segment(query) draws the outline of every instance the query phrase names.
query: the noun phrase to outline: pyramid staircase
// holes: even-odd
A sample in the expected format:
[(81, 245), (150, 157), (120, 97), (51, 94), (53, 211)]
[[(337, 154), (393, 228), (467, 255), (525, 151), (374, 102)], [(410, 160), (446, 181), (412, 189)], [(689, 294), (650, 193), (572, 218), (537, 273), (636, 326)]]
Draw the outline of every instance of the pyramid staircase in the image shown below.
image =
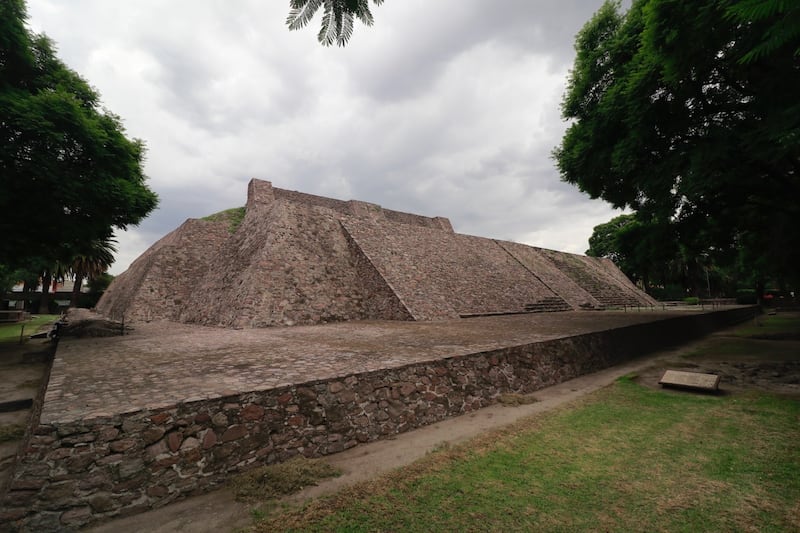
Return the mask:
[(525, 304), (524, 308), (526, 313), (557, 312), (569, 311), (572, 309), (561, 297), (546, 297), (534, 303)]

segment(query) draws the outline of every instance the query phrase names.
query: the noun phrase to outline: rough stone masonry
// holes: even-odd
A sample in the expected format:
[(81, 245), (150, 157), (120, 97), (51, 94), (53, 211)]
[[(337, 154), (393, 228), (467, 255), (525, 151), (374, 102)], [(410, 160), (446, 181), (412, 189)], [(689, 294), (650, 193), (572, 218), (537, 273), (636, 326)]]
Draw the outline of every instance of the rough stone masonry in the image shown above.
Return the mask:
[(275, 188), (269, 182), (254, 179), (249, 183), (245, 218), (234, 232), (229, 231), (229, 222), (191, 219), (153, 245), (135, 261), (127, 271), (116, 278), (99, 303), (97, 309), (114, 319), (132, 321), (166, 320), (229, 327), (255, 327), (308, 324), (364, 319), (403, 320), (438, 320), (485, 314), (592, 309), (621, 306), (653, 306), (655, 301), (631, 283), (611, 261), (543, 249), (509, 242), (455, 233), (446, 217), (432, 218), (389, 210), (361, 201), (344, 201)]
[(34, 424), (0, 513), (0, 525), (23, 531), (71, 531), (94, 522), (141, 512), (218, 486), (233, 473), (261, 464), (277, 462), (299, 454), (309, 457), (322, 456), (493, 404), (503, 392), (525, 393), (612, 365), (665, 344), (683, 341), (753, 315), (752, 309), (738, 308), (710, 313), (547, 313), (421, 323), (397, 322), (344, 323), (305, 327), (235, 330), (171, 324), (147, 324), (125, 337), (65, 340), (59, 347), (41, 414)]
[[(635, 286), (610, 261), (455, 233), (447, 219), (396, 212), (367, 202), (335, 200), (272, 187), (268, 181), (250, 181), (244, 220), (231, 232), (229, 220), (189, 220), (148, 249), (109, 288), (97, 308), (111, 318), (139, 325), (131, 336), (62, 342), (32, 423), (0, 515), (0, 522), (24, 531), (69, 531), (97, 521), (139, 512), (219, 485), (233, 472), (298, 455), (321, 456), (490, 405), (504, 392), (529, 392), (620, 361), (639, 351), (696, 334), (716, 319), (709, 315), (670, 318), (628, 313), (585, 313), (580, 310), (656, 304)], [(148, 328), (166, 320), (169, 335), (180, 327), (189, 329), (184, 338), (149, 335)], [(562, 314), (570, 325), (546, 334), (548, 320)], [(261, 329), (270, 326), (306, 326)]]

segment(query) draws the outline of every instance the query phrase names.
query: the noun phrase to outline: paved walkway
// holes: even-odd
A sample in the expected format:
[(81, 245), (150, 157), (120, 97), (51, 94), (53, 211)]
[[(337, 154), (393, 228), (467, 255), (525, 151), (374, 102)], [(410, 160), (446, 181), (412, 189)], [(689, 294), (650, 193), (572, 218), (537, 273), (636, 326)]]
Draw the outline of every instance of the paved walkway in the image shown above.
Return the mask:
[(177, 403), (207, 399), (375, 370), (605, 330), (697, 312), (665, 311), (601, 312), (580, 311), (574, 312), (529, 314), (430, 322), (353, 322), (303, 327), (232, 330), (171, 323), (141, 324), (128, 336), (93, 339), (64, 339), (59, 343), (41, 418), (42, 423), (66, 422), (170, 406)]

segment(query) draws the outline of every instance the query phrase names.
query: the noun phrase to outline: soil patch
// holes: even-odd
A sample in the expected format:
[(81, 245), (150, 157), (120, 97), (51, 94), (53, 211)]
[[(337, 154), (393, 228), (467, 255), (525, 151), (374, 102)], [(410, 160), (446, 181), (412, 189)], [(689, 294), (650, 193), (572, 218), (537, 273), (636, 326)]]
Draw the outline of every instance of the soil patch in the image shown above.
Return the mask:
[[(663, 359), (638, 373), (636, 382), (652, 388), (661, 388), (658, 382), (666, 370), (676, 370), (716, 374), (720, 376), (720, 394), (737, 394), (749, 390), (765, 391), (794, 398), (800, 398), (800, 345), (799, 334), (793, 331), (765, 334), (754, 333), (743, 338), (734, 327), (712, 335), (696, 346), (685, 349), (675, 357)], [(678, 393), (691, 394), (692, 392), (674, 390)], [(800, 318), (800, 313), (792, 313), (796, 318)]]

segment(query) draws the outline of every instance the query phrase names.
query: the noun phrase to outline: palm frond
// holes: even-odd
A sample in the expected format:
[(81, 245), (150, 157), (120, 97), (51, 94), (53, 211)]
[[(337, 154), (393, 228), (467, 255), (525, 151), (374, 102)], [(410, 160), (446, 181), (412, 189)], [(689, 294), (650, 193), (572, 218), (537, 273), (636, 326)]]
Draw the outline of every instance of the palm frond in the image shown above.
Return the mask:
[(307, 25), (313, 18), (315, 14), (322, 5), (323, 0), (290, 0), (290, 11), (287, 17), (286, 23), (290, 30), (297, 30)]
[[(339, 45), (344, 47), (354, 32), (354, 22), (356, 17), (368, 27), (374, 25), (374, 18), (369, 6), (369, 0), (290, 0), (290, 11), (285, 22), (291, 31), (302, 28), (312, 20), (319, 8), (323, 8), (321, 27), (316, 39), (325, 46)], [(381, 5), (384, 0), (373, 0), (374, 5)]]
[(373, 16), (369, 7), (369, 0), (358, 0), (357, 10), (356, 8), (355, 14), (359, 19), (363, 23), (368, 26), (372, 26), (374, 22)]
[(352, 35), (354, 22), (354, 16), (352, 12), (340, 12), (337, 17), (338, 32), (337, 35), (337, 44), (340, 46), (344, 46)]
[(338, 30), (334, 5), (332, 0), (325, 0), (322, 22), (320, 31), (318, 34), (318, 41), (325, 46), (331, 46), (336, 42)]

